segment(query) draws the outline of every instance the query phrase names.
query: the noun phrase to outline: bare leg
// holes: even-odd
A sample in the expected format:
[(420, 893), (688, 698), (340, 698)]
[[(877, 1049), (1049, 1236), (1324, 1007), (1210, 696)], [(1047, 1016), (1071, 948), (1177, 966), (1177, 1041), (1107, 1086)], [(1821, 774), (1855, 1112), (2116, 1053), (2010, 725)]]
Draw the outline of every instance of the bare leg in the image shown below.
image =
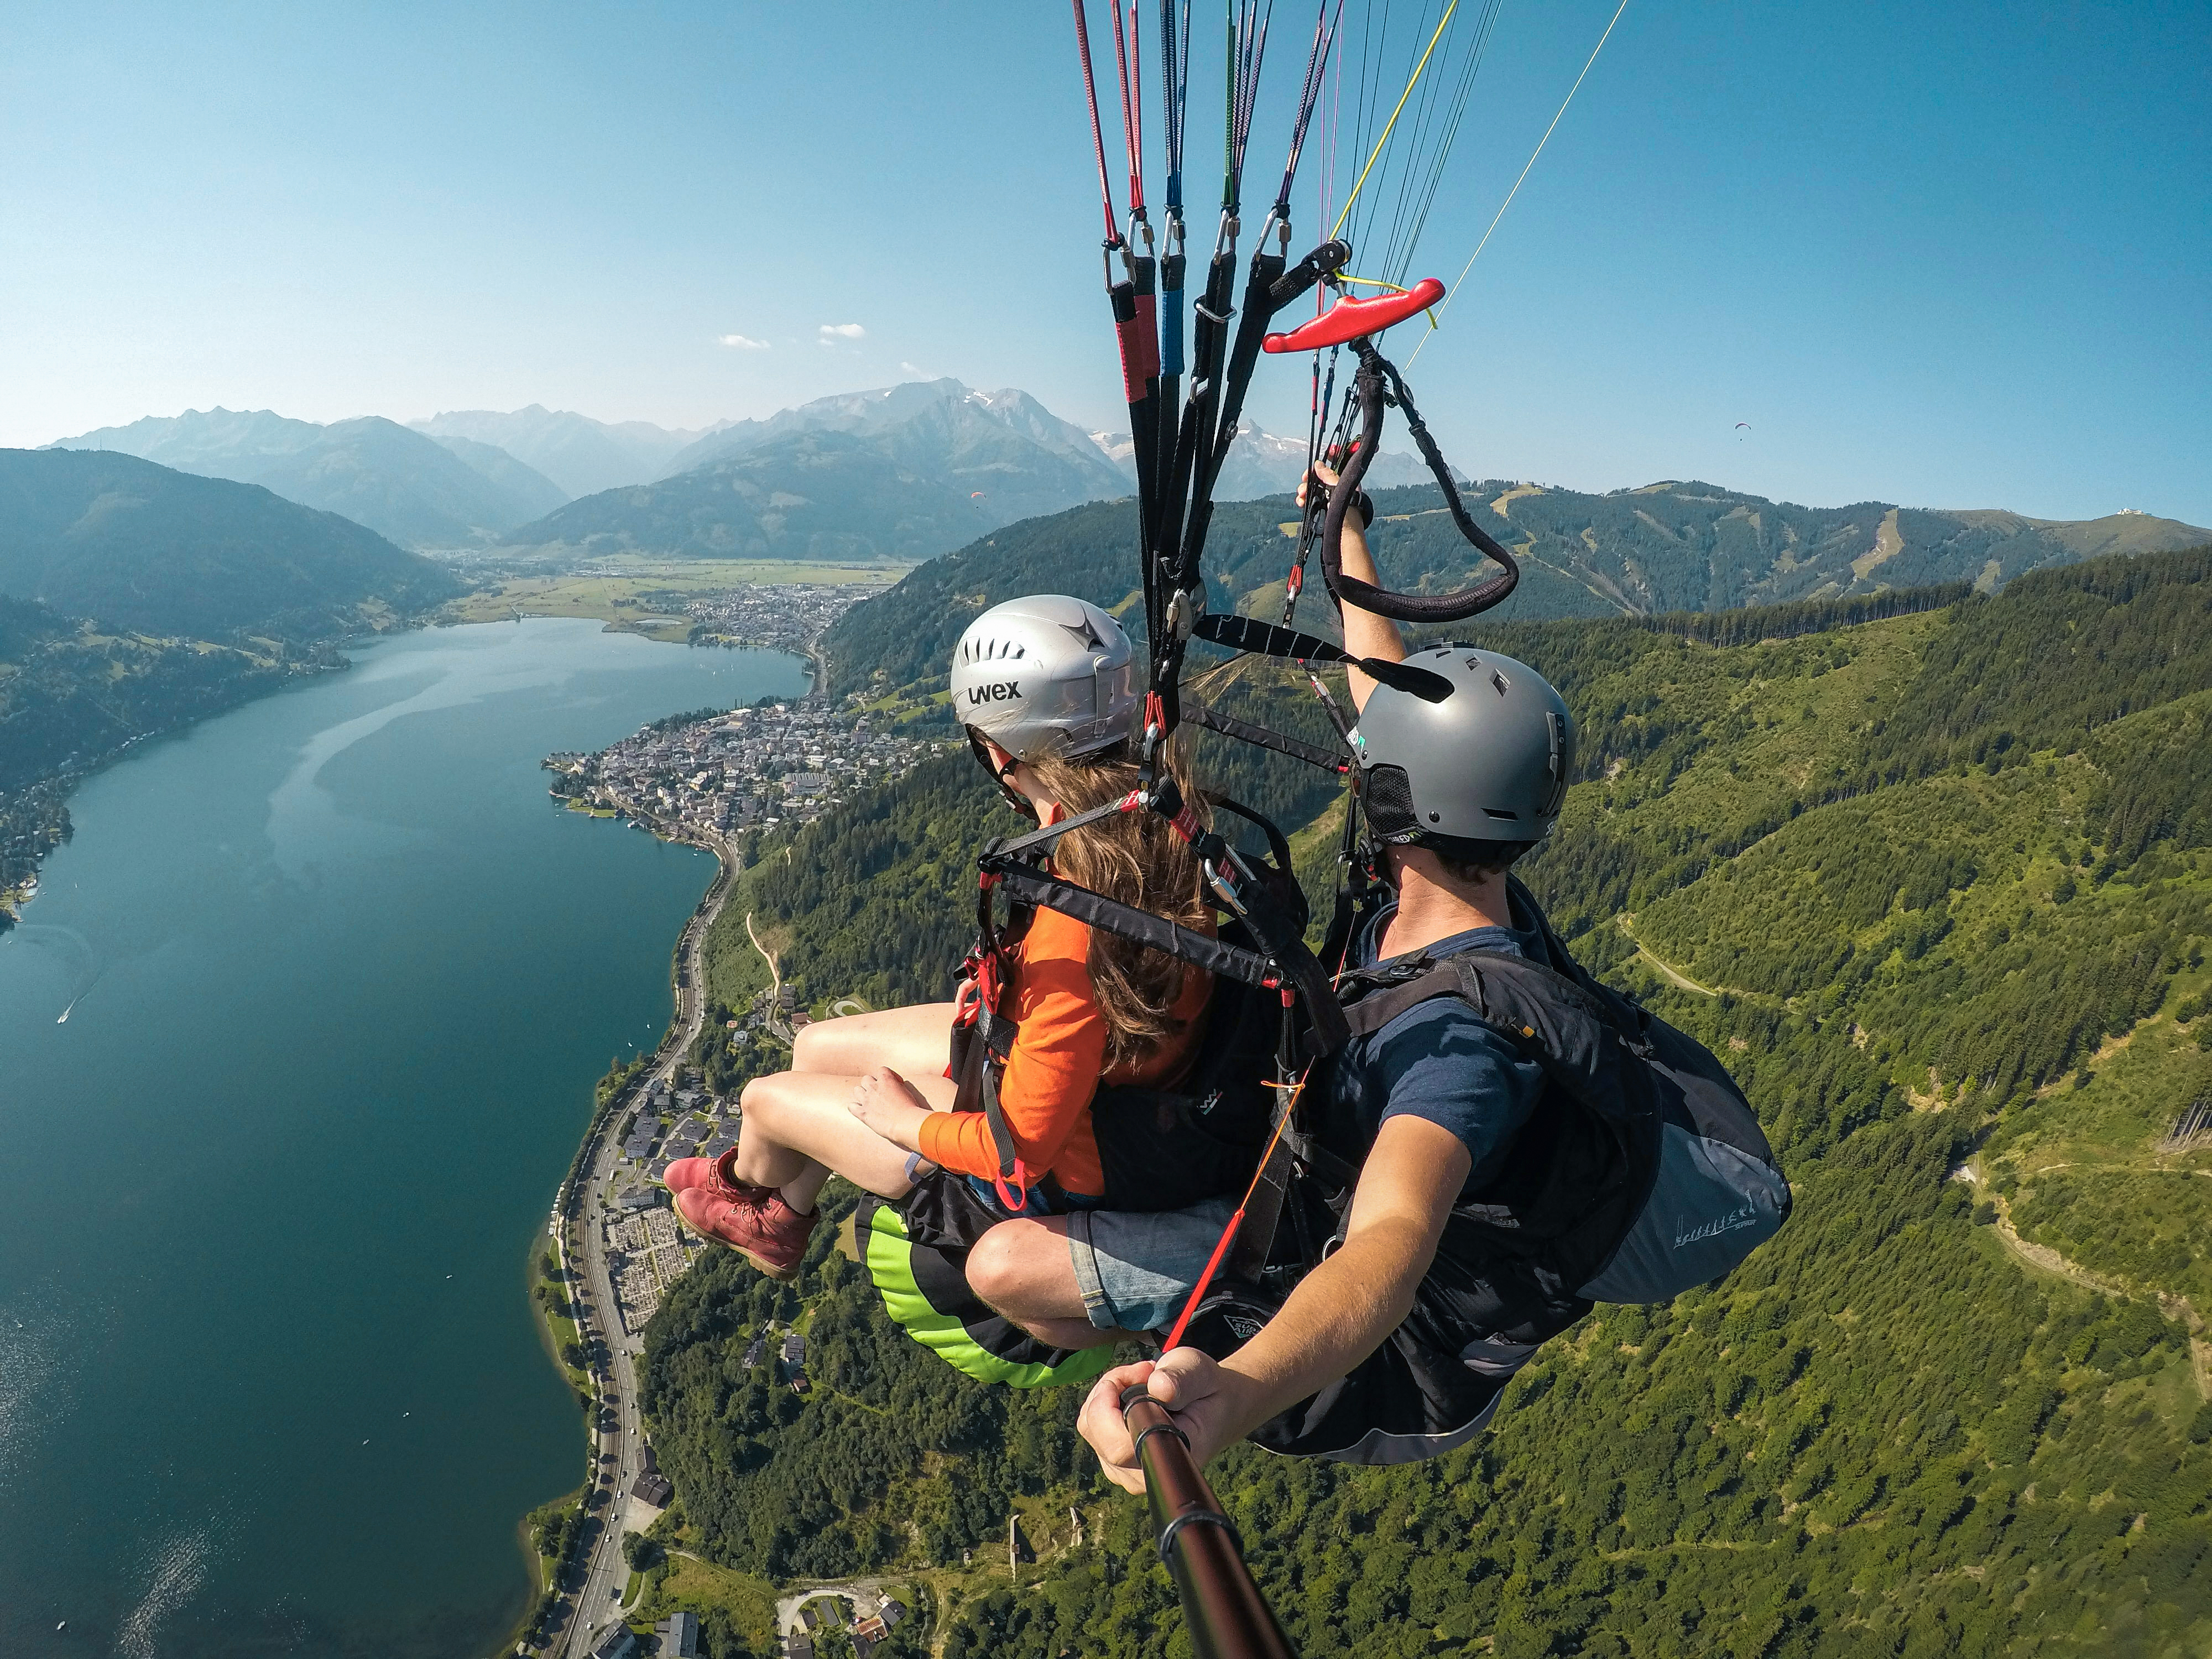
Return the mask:
[[(794, 1212), (810, 1213), (827, 1175), (833, 1172), (884, 1198), (901, 1198), (909, 1188), (907, 1150), (878, 1135), (852, 1115), (848, 1107), (861, 1079), (857, 1076), (793, 1072), (758, 1079), (746, 1085), (742, 1098), (743, 1117), (734, 1170), (740, 1182), (779, 1188)], [(933, 1109), (948, 1109), (954, 1097), (953, 1085), (940, 1077), (921, 1077), (908, 1079)]]
[(862, 1076), (880, 1066), (888, 1066), (910, 1079), (939, 1077), (948, 1063), (950, 1031), (957, 1005), (947, 1001), (842, 1017), (811, 1024), (798, 1032), (794, 1044), (793, 1072), (805, 1073), (822, 1073), (854, 1077)]
[(1091, 1322), (1078, 1285), (1067, 1238), (1066, 1218), (1015, 1218), (990, 1228), (971, 1249), (965, 1268), (969, 1285), (985, 1302), (1012, 1322), (1055, 1347), (1073, 1350), (1106, 1346), (1133, 1334), (1099, 1329)]

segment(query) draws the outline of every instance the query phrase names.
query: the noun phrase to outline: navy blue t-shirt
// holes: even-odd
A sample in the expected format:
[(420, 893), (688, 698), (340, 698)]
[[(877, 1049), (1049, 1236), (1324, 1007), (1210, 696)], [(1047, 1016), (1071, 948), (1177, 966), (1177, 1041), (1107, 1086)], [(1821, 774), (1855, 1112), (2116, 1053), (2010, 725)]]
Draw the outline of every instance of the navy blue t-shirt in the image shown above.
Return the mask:
[[(1474, 1164), (1462, 1194), (1473, 1193), (1493, 1177), (1513, 1139), (1534, 1111), (1545, 1082), (1540, 1065), (1488, 1025), (1456, 996), (1438, 996), (1417, 1004), (1372, 1034), (1355, 1037), (1334, 1057), (1322, 1090), (1318, 1126), (1322, 1144), (1352, 1162), (1363, 1159), (1384, 1120), (1400, 1115), (1417, 1116), (1447, 1128), (1468, 1147)], [(1452, 935), (1425, 948), (1431, 961), (1474, 949), (1508, 953), (1541, 962), (1547, 958), (1536, 933), (1486, 926)], [(1372, 966), (1381, 937), (1395, 911), (1395, 904), (1377, 913), (1352, 945), (1352, 966)]]

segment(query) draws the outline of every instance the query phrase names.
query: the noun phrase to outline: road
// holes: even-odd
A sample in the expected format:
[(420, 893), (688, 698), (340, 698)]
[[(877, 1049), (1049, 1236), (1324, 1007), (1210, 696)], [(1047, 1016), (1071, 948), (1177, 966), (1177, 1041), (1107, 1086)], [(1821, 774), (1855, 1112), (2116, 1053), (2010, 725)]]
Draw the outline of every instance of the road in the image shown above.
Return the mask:
[(642, 1342), (623, 1335), (605, 1255), (599, 1206), (620, 1158), (619, 1129), (633, 1101), (653, 1083), (672, 1079), (702, 1026), (705, 1006), (702, 957), (704, 939), (731, 890), (737, 858), (720, 837), (699, 838), (657, 823), (656, 833), (706, 847), (717, 854), (720, 869), (679, 939), (676, 959), (681, 966), (675, 1019), (650, 1064), (596, 1121), (575, 1191), (564, 1191), (555, 1216), (566, 1266), (570, 1269), (586, 1348), (595, 1353), (593, 1377), (600, 1399), (591, 1455), (595, 1462), (587, 1512), (602, 1522), (591, 1547), (580, 1590), (569, 1602), (565, 1624), (550, 1637), (542, 1650), (560, 1659), (582, 1659), (619, 1614), (616, 1596), (625, 1586), (629, 1571), (620, 1550), (624, 1530), (644, 1530), (653, 1512), (629, 1494), (642, 1465), (643, 1434), (638, 1405), (636, 1361)]

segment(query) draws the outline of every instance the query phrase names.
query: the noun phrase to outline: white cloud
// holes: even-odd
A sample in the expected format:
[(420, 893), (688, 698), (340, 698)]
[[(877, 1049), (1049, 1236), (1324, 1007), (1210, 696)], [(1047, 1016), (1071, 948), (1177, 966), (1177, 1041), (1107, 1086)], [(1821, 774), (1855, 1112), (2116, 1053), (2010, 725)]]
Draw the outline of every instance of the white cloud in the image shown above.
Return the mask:
[(738, 333), (720, 335), (719, 342), (722, 346), (747, 350), (764, 350), (771, 349), (769, 342), (752, 338)]
[(827, 344), (837, 340), (858, 340), (865, 337), (866, 329), (857, 322), (842, 324), (820, 325), (817, 332), (822, 343)]

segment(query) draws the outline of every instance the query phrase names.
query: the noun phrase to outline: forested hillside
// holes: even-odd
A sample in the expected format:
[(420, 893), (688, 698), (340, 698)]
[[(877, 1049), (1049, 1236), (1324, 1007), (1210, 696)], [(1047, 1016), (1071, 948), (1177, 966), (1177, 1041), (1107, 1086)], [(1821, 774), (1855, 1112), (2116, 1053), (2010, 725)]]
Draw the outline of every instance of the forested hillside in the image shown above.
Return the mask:
[(328, 641), (297, 643), (261, 637), (230, 644), (109, 630), (0, 593), (0, 932), (14, 925), (15, 900), (46, 855), (70, 833), (66, 799), (78, 775), (137, 738), (189, 723), (276, 688), (293, 676), (337, 665), (342, 660)]
[[(1730, 1280), (1660, 1310), (1601, 1308), (1522, 1372), (1493, 1431), (1462, 1453), (1410, 1468), (1359, 1471), (1233, 1452), (1214, 1472), (1294, 1644), (1307, 1655), (2197, 1655), (2212, 1649), (2212, 1137), (2176, 1137), (2177, 1120), (2212, 1094), (2212, 550), (2039, 571), (2004, 589), (1868, 622), (1816, 605), (1664, 622), (1527, 623), (1471, 630), (1552, 677), (1582, 723), (1582, 771), (1560, 830), (1525, 872), (1580, 957), (1727, 1056), (1760, 1111), (1797, 1193), (1792, 1223)], [(1103, 1495), (1064, 1462), (1073, 1399), (1012, 1400), (970, 1386), (888, 1332), (839, 1261), (803, 1279), (823, 1363), (811, 1397), (750, 1395), (738, 1361), (762, 1298), (788, 1296), (726, 1262), (685, 1284), (652, 1333), (652, 1406), (696, 1548), (754, 1572), (957, 1565), (969, 1488), (1043, 1525), (1076, 1500), (1092, 1519), (1083, 1547), (1058, 1523), (1036, 1577), (951, 1573), (946, 1659), (1068, 1652), (1098, 1659), (1182, 1650), (1171, 1589), (1144, 1547), (1134, 1502)], [(808, 996), (936, 994), (967, 930), (972, 840), (1007, 820), (956, 756), (888, 792), (880, 824), (856, 808), (771, 847), (729, 908), (778, 906), (784, 969)], [(1321, 842), (1334, 807), (1270, 765), (1245, 779)], [(738, 1002), (762, 964), (748, 946), (714, 957), (715, 992)], [(1229, 695), (1294, 708), (1295, 689), (1247, 667)], [(866, 1421), (861, 1457), (835, 1459), (840, 1426), (905, 1398), (928, 1404)], [(728, 1519), (792, 1510), (799, 1525)]]
[(259, 488), (179, 472), (131, 455), (101, 451), (0, 451), (0, 930), (6, 929), (42, 858), (70, 833), (66, 799), (78, 777), (135, 739), (188, 723), (279, 685), (289, 677), (339, 665), (335, 641), (346, 633), (385, 626), (449, 597), (459, 586), (436, 566), (345, 519), (301, 507)]
[(248, 627), (294, 640), (338, 635), (371, 618), (426, 608), (459, 592), (459, 585), (437, 566), (337, 514), (307, 508), (256, 486), (185, 474), (118, 452), (0, 450), (0, 593), (44, 602), (61, 612), (155, 634), (222, 639)]
[[(2026, 570), (2110, 553), (2167, 550), (2212, 539), (2211, 532), (2136, 513), (2080, 522), (2039, 521), (2005, 513), (1931, 513), (1870, 502), (1835, 509), (1803, 508), (1699, 483), (1664, 484), (1599, 495), (1490, 480), (1462, 491), (1472, 516), (1516, 554), (1523, 572), (1517, 592), (1487, 620), (1658, 614), (1867, 594), (1959, 580), (1989, 592)], [(1029, 592), (1065, 590), (1133, 620), (1134, 505), (1104, 502), (1010, 526), (918, 568), (889, 592), (848, 612), (823, 641), (833, 676), (849, 689), (877, 677), (899, 685), (939, 673), (960, 629), (984, 606)], [(1213, 519), (1206, 562), (1212, 607), (1277, 618), (1294, 549), (1296, 509), (1289, 497), (1221, 504)], [(1457, 532), (1432, 485), (1374, 492), (1379, 517), (1370, 538), (1388, 585), (1407, 592), (1463, 586), (1481, 561)], [(1334, 635), (1334, 617), (1315, 567), (1300, 615), (1304, 625)]]

